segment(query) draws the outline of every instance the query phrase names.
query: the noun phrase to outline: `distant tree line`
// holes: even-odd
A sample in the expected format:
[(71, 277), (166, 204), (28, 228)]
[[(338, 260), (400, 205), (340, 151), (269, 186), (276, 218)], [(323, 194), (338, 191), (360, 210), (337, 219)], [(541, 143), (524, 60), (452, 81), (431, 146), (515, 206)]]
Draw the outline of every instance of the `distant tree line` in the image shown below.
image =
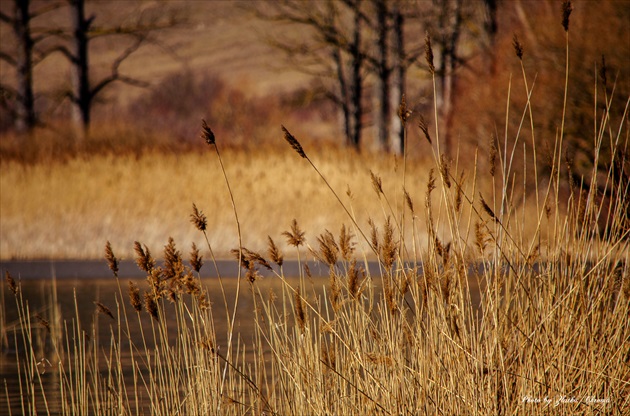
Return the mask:
[(465, 64), (471, 52), (462, 48), (462, 42), (491, 43), (497, 32), (497, 14), (498, 0), (471, 1), (459, 0), (408, 1), (398, 0), (334, 0), (311, 2), (296, 0), (281, 0), (256, 4), (254, 11), (260, 18), (286, 24), (298, 25), (304, 28), (303, 36), (289, 39), (280, 36), (269, 40), (272, 44), (286, 53), (292, 67), (329, 81), (326, 94), (338, 107), (347, 144), (357, 149), (361, 148), (363, 132), (366, 126), (365, 99), (371, 96), (371, 122), (377, 143), (386, 152), (402, 153), (404, 148), (404, 134), (401, 121), (397, 114), (399, 105), (406, 90), (407, 71), (412, 67), (427, 68), (424, 59), (424, 32), (430, 36), (437, 53), (438, 100), (446, 152), (451, 148), (450, 129), (458, 68)]
[[(85, 136), (89, 130), (93, 105), (97, 97), (106, 88), (116, 82), (143, 87), (148, 86), (147, 82), (127, 76), (120, 71), (121, 64), (144, 45), (159, 42), (155, 36), (156, 32), (173, 27), (183, 22), (181, 17), (171, 12), (165, 13), (141, 13), (126, 20), (125, 24), (113, 24), (101, 26), (95, 24), (96, 14), (86, 15), (85, 0), (71, 0), (44, 2), (33, 3), (29, 0), (12, 0), (12, 12), (0, 11), (0, 21), (10, 26), (16, 40), (14, 51), (0, 51), (0, 58), (15, 69), (16, 87), (0, 80), (0, 104), (15, 119), (15, 127), (18, 132), (29, 133), (41, 122), (35, 110), (34, 75), (34, 68), (52, 54), (59, 53), (66, 58), (71, 68), (71, 88), (63, 92), (63, 96), (71, 101), (73, 118), (80, 136)], [(95, 39), (110, 36), (128, 37), (127, 46), (111, 63), (109, 74), (96, 81), (92, 79), (90, 67), (90, 44)], [(70, 18), (67, 26), (51, 26), (44, 23), (46, 15), (61, 8), (67, 9)]]

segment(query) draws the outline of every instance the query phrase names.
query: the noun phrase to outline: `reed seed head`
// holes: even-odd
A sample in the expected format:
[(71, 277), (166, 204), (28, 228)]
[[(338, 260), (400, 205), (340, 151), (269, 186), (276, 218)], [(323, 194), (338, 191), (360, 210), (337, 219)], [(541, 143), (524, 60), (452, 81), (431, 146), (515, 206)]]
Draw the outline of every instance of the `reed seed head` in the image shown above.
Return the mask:
[(418, 126), (423, 133), (426, 139), (429, 143), (429, 144), (433, 144), (429, 133), (428, 126), (428, 125), (425, 119), (421, 116), (420, 115), (418, 123)]
[(404, 189), (404, 195), (406, 203), (408, 207), (412, 214), (415, 214), (413, 201), (410, 195), (406, 189)]
[(486, 202), (481, 193), (480, 192), (481, 203), (483, 210), (494, 220), (498, 222), (498, 218), (496, 216), (494, 212)]
[(372, 184), (375, 191), (380, 198), (381, 193), (382, 195), (383, 193), (382, 180), (379, 176), (375, 175), (370, 169), (370, 175)]
[(115, 320), (115, 319), (110, 309), (102, 303), (98, 301), (94, 301), (94, 303), (97, 307), (97, 312), (105, 315), (109, 317), (113, 320)]
[(268, 236), (268, 254), (272, 261), (281, 267), (283, 263), (283, 255), (281, 251), (270, 236)]
[(176, 246), (173, 238), (170, 236), (168, 242), (164, 249), (164, 277), (167, 279), (179, 277), (184, 274), (184, 265), (183, 265), (181, 252), (176, 249)]
[(303, 301), (299, 287), (295, 294), (295, 313), (298, 325), (302, 332), (304, 331), (306, 322), (306, 317), (304, 309)]
[(441, 154), (440, 157), (440, 172), (444, 183), (449, 189), (451, 186), (450, 176), (449, 169), (449, 163), (445, 155), (446, 154)]
[(497, 148), (495, 142), (494, 137), (492, 137), (490, 143), (490, 153), (489, 157), (490, 169), (490, 174), (493, 178), (495, 174), (496, 164)]
[(107, 261), (108, 265), (108, 266), (112, 272), (113, 272), (115, 277), (118, 277), (119, 263), (113, 252), (112, 248), (111, 247), (111, 242), (107, 241), (105, 249), (105, 257)]
[(284, 133), (284, 138), (298, 154), (303, 158), (307, 158), (307, 157), (302, 147), (296, 138), (283, 126), (281, 126), (282, 129)]
[(203, 118), (202, 121), (202, 132), (201, 136), (205, 141), (208, 145), (215, 145), (215, 136), (214, 134)]
[(513, 39), (513, 44), (515, 51), (517, 57), (522, 61), (523, 53), (523, 48), (521, 43), (520, 43), (518, 38), (516, 34), (514, 34)]
[(281, 234), (286, 237), (288, 244), (297, 247), (304, 244), (305, 240), (305, 233), (300, 229), (296, 219), (293, 219), (291, 227), (291, 231), (286, 231)]
[(425, 39), (425, 57), (430, 71), (432, 75), (435, 73), (434, 61), (434, 57), (431, 43), (431, 39), (429, 34), (430, 33), (426, 32)]
[(355, 244), (352, 240), (354, 236), (346, 227), (343, 223), (341, 230), (339, 238), (339, 246), (342, 257), (345, 261), (350, 261), (355, 249)]
[(134, 250), (137, 256), (136, 259), (136, 263), (140, 269), (150, 274), (155, 267), (155, 261), (152, 257), (150, 252), (147, 246), (145, 245), (143, 250), (142, 246), (138, 241), (134, 241)]
[(394, 238), (394, 231), (392, 223), (389, 217), (386, 219), (385, 226), (384, 235), (382, 247), (381, 249), (383, 258), (383, 262), (386, 268), (389, 269), (391, 268), (395, 260), (397, 252), (397, 243)]
[(338, 258), (339, 251), (339, 247), (335, 241), (334, 237), (330, 231), (326, 230), (324, 233), (317, 237), (320, 249), (320, 253), (319, 257), (327, 264), (332, 268), (336, 265)]
[(403, 94), (401, 100), (398, 110), (398, 116), (403, 126), (404, 127), (407, 121), (411, 116), (412, 112), (407, 106), (405, 94)]
[(142, 303), (139, 289), (135, 283), (129, 280), (128, 284), (129, 288), (128, 292), (130, 300), (130, 302), (132, 306), (137, 312), (141, 312), (142, 310)]
[(14, 295), (17, 295), (18, 291), (18, 287), (15, 280), (12, 276), (9, 271), (5, 271), (5, 281), (6, 281), (9, 288)]
[(158, 307), (155, 297), (150, 293), (149, 292), (145, 292), (144, 294), (145, 308), (150, 315), (157, 321), (159, 320)]
[(194, 203), (193, 204), (193, 212), (190, 217), (191, 219), (191, 223), (193, 223), (198, 230), (204, 232), (207, 228), (207, 218), (203, 213), (203, 212), (198, 209)]
[(569, 18), (572, 11), (573, 10), (572, 5), (570, 0), (564, 0), (562, 4), (562, 25), (566, 33), (569, 29)]
[(198, 248), (194, 242), (192, 244), (192, 248), (190, 254), (190, 263), (193, 269), (198, 273), (203, 265), (203, 259)]

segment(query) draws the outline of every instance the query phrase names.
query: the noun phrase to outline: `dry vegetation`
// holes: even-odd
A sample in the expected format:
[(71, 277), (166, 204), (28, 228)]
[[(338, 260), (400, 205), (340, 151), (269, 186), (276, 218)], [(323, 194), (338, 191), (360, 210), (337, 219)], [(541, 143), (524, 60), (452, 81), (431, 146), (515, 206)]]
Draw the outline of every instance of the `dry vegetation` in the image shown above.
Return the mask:
[[(559, 127), (545, 175), (535, 172), (517, 176), (514, 148), (535, 140), (536, 130), (507, 132), (486, 160), (477, 159), (467, 170), (441, 156), (438, 132), (417, 143), (433, 158), (421, 163), (405, 157), (397, 161), (338, 150), (316, 149), (290, 127), (276, 130), (287, 142), (284, 151), (271, 146), (244, 153), (229, 147), (203, 122), (206, 151), (181, 155), (104, 156), (45, 166), (3, 162), (3, 168), (20, 186), (36, 203), (2, 197), (3, 221), (6, 209), (54, 213), (61, 223), (70, 219), (89, 228), (89, 216), (103, 216), (120, 234), (93, 228), (91, 237), (108, 241), (104, 255), (120, 287), (114, 303), (94, 305), (109, 326), (104, 332), (75, 316), (62, 322), (53, 293), (47, 315), (32, 317), (20, 284), (7, 274), (8, 293), (19, 314), (19, 326), (13, 333), (21, 371), (19, 407), (24, 413), (107, 414), (422, 414), (627, 414), (630, 407), (630, 270), (628, 151), (628, 97), (623, 97), (623, 108), (612, 108), (613, 94), (592, 114), (594, 153), (590, 175), (602, 179), (583, 186), (565, 183), (564, 130), (569, 88), (564, 80), (565, 97), (557, 110)], [(215, 255), (231, 249), (243, 267), (229, 292), (221, 279), (202, 285), (198, 247), (205, 247), (205, 267), (211, 267)], [(329, 267), (329, 278), (322, 289), (303, 267), (300, 276), (285, 276), (282, 265), (286, 255), (303, 261), (307, 252)], [(138, 265), (148, 276), (143, 288), (118, 280), (118, 256), (133, 250)], [(57, 392), (45, 390), (39, 369), (42, 347), (59, 381)], [(68, 178), (76, 178), (77, 187), (65, 193), (71, 212), (51, 206), (49, 199), (68, 186)], [(244, 305), (247, 298), (253, 330), (239, 333), (235, 318)], [(523, 125), (535, 126), (534, 99), (517, 110)], [(270, 269), (277, 284), (272, 291), (259, 280), (259, 269)], [(196, 242), (187, 263), (174, 241)], [(181, 225), (167, 231), (174, 239), (161, 235), (160, 221), (180, 221)], [(154, 254), (158, 239), (162, 239), (164, 264), (157, 267)], [(569, 8), (565, 7), (562, 21), (569, 51)], [(379, 273), (367, 273), (364, 260), (378, 259)], [(59, 174), (58, 189), (36, 188), (47, 176), (52, 184)], [(44, 222), (28, 231), (35, 241), (46, 231)], [(207, 291), (220, 291), (224, 302), (209, 304)], [(129, 328), (138, 321), (143, 332), (139, 340), (132, 339)], [(122, 192), (138, 199), (119, 203), (116, 195)], [(81, 182), (85, 177), (102, 178), (97, 186)], [(472, 287), (479, 287), (480, 304), (474, 304)], [(524, 154), (537, 166), (537, 152)], [(156, 218), (155, 222), (138, 223), (137, 218)], [(616, 125), (611, 113), (622, 114)], [(571, 68), (567, 53), (565, 77)], [(528, 96), (532, 85), (524, 82)]]

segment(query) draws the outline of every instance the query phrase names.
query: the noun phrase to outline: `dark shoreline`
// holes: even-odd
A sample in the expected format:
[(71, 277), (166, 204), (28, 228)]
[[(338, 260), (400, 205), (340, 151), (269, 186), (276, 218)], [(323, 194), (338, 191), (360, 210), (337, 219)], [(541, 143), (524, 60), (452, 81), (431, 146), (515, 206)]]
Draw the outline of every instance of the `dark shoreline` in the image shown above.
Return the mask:
[[(0, 265), (0, 271), (4, 277), (6, 270), (16, 279), (73, 279), (83, 279), (112, 278), (113, 274), (105, 260), (1, 260)], [(201, 270), (201, 277), (207, 278), (218, 277), (236, 277), (238, 273), (238, 263), (234, 260), (218, 260), (216, 269), (211, 261), (206, 261)], [(120, 278), (141, 278), (146, 276), (145, 272), (139, 269), (134, 260), (122, 260), (119, 264), (119, 270), (118, 274)], [(307, 264), (313, 277), (321, 277), (328, 276), (328, 266), (316, 261), (303, 261), (302, 265)], [(286, 276), (299, 276), (299, 263), (295, 260), (284, 261), (283, 271)], [(378, 262), (372, 260), (367, 264), (371, 273), (378, 273), (379, 267)], [(259, 273), (264, 276), (274, 275), (272, 271), (259, 266)], [(279, 272), (279, 266), (273, 265), (274, 271)]]

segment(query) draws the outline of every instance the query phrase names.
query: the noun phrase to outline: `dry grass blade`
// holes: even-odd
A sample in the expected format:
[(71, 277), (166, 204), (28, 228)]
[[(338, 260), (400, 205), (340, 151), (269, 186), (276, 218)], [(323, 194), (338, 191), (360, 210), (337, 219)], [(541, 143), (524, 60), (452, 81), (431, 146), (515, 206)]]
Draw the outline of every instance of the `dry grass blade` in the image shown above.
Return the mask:
[(281, 126), (282, 129), (284, 133), (284, 138), (298, 154), (303, 158), (307, 158), (307, 157), (301, 145), (295, 137), (283, 126)]

